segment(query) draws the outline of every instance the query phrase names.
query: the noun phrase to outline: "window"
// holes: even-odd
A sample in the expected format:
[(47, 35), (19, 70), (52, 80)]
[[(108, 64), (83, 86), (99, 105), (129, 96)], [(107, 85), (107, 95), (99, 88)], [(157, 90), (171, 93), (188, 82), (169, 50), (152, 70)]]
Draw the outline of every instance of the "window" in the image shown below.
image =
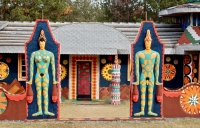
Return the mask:
[(18, 56), (18, 81), (25, 81), (26, 79), (26, 72), (25, 59), (25, 54), (21, 53), (19, 53)]

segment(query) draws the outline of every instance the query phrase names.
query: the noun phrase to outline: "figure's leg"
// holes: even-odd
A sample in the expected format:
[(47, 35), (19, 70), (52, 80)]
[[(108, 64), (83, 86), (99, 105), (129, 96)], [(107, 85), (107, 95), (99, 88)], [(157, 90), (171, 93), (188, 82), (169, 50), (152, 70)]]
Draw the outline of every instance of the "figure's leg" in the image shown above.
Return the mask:
[(37, 112), (33, 114), (32, 115), (32, 116), (36, 116), (43, 115), (42, 108), (42, 104), (41, 99), (42, 101), (41, 92), (41, 81), (39, 77), (36, 77), (35, 83), (36, 85), (37, 98), (38, 112)]
[(48, 97), (48, 93), (49, 83), (49, 79), (48, 78), (44, 78), (44, 80), (42, 84), (43, 90), (44, 104), (44, 114), (47, 115), (54, 116), (55, 114), (48, 111), (48, 104), (49, 102)]
[(141, 111), (139, 112), (134, 114), (134, 116), (139, 116), (144, 115), (145, 102), (146, 98), (145, 99), (146, 95), (146, 85), (145, 81), (143, 82), (142, 80), (140, 83), (141, 99)]
[(148, 86), (148, 115), (153, 116), (157, 116), (158, 114), (152, 112), (153, 100), (153, 94), (154, 86), (154, 82), (150, 82)]

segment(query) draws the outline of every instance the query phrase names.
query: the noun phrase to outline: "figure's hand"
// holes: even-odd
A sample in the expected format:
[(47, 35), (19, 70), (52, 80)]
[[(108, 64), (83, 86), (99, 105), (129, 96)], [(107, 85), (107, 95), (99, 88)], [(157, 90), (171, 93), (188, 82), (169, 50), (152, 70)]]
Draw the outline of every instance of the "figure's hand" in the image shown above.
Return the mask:
[(156, 97), (158, 102), (161, 103), (163, 99), (162, 96), (162, 85), (158, 85), (157, 88), (157, 93)]
[(139, 82), (132, 82), (133, 85), (139, 85)]
[(133, 89), (132, 100), (135, 102), (139, 101), (138, 100), (139, 94), (138, 90), (137, 85), (133, 85)]
[(33, 99), (33, 94), (32, 85), (31, 84), (27, 84), (28, 87), (27, 92), (27, 101), (28, 103), (32, 103)]
[(52, 101), (55, 102), (58, 100), (58, 93), (57, 89), (56, 84), (53, 84), (52, 95)]
[(32, 85), (32, 81), (28, 81), (28, 82), (25, 83), (31, 85)]
[(156, 84), (158, 86), (162, 86), (164, 84), (157, 81)]

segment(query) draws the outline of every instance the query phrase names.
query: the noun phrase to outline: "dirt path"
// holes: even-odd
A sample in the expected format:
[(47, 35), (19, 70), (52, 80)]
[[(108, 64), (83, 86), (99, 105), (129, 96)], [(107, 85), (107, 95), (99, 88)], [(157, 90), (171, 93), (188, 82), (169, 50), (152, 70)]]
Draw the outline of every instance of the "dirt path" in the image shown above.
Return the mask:
[(103, 118), (108, 117), (106, 118), (113, 117), (129, 117), (130, 115), (129, 116), (130, 109), (130, 105), (129, 101), (121, 101), (123, 102), (119, 105), (113, 105), (106, 103), (94, 103), (90, 101), (91, 102), (79, 102), (75, 103), (71, 102), (61, 103), (60, 108), (60, 118)]

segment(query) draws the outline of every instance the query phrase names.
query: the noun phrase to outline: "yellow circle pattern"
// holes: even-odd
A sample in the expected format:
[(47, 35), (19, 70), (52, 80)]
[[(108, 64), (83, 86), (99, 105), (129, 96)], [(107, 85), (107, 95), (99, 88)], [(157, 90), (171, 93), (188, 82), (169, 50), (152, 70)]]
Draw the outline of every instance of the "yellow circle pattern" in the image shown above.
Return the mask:
[(104, 64), (106, 63), (106, 59), (102, 58), (104, 59), (101, 59), (101, 63)]
[(111, 81), (112, 79), (112, 64), (106, 64), (102, 69), (101, 73), (102, 73), (103, 78), (108, 81)]
[(68, 60), (63, 60), (63, 64), (66, 65), (68, 64)]

